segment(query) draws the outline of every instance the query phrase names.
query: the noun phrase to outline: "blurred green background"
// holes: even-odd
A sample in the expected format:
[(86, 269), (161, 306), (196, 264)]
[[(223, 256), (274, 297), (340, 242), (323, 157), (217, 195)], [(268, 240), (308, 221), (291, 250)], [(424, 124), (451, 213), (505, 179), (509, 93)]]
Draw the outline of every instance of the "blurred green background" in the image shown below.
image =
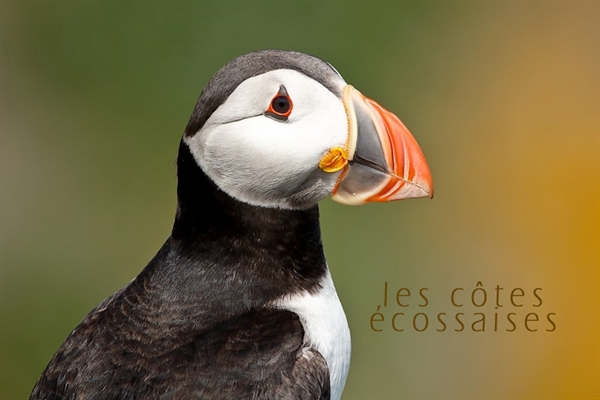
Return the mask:
[[(0, 398), (26, 398), (42, 370), (67, 335), (98, 302), (129, 282), (146, 264), (168, 236), (175, 208), (175, 159), (180, 138), (201, 89), (216, 70), (233, 57), (256, 49), (285, 48), (314, 54), (331, 62), (350, 83), (400, 116), (418, 140), (433, 172), (436, 199), (347, 207), (325, 200), (321, 206), (323, 238), (330, 267), (353, 334), (353, 359), (344, 398), (598, 398), (599, 130), (599, 2), (188, 2), (1, 2), (1, 367)], [(488, 303), (479, 309), (468, 302), (478, 281), (488, 293)], [(372, 331), (369, 320), (379, 305), (386, 319), (382, 333)], [(429, 328), (419, 333), (410, 324), (417, 312), (429, 316)], [(539, 314), (538, 332), (527, 332), (523, 322), (530, 311)], [(511, 306), (508, 295), (513, 288), (524, 289), (523, 308)], [(477, 311), (486, 314), (486, 331), (474, 333), (471, 324)], [(453, 307), (448, 296), (454, 288), (464, 288), (463, 308)], [(393, 302), (398, 288), (411, 289), (403, 309)], [(388, 321), (399, 311), (404, 332), (395, 332)], [(495, 286), (502, 286), (502, 308), (494, 306)], [(507, 313), (515, 312), (516, 330), (508, 333)], [(446, 313), (447, 330), (439, 332), (438, 313)], [(456, 312), (464, 312), (464, 332), (453, 318)], [(384, 282), (388, 282), (388, 307), (383, 307)], [(426, 308), (417, 292), (428, 287)], [(531, 294), (541, 287), (542, 306)], [(500, 321), (496, 332), (492, 324), (496, 312)], [(555, 331), (546, 319), (553, 312)]]

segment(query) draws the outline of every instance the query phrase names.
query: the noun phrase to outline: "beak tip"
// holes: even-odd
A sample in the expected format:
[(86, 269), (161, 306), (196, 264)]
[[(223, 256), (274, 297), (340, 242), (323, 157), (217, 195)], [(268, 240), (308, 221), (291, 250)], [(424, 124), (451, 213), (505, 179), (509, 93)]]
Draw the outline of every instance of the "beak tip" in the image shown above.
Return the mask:
[(433, 199), (434, 195), (434, 189), (432, 181), (431, 182), (431, 178), (425, 187), (427, 195), (426, 197), (430, 198), (428, 199)]

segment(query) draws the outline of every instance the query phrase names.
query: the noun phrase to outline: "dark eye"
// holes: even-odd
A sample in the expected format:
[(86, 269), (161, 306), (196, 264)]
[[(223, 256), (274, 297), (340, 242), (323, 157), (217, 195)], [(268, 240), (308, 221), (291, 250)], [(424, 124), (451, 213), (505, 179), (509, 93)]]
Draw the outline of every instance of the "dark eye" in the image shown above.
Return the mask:
[(281, 84), (279, 91), (272, 100), (268, 108), (265, 112), (265, 115), (269, 116), (278, 120), (286, 121), (291, 113), (293, 108), (293, 104), (291, 100), (285, 87)]
[(274, 98), (271, 104), (271, 106), (274, 112), (278, 114), (285, 114), (290, 110), (291, 106), (288, 97), (279, 96), (275, 98)]

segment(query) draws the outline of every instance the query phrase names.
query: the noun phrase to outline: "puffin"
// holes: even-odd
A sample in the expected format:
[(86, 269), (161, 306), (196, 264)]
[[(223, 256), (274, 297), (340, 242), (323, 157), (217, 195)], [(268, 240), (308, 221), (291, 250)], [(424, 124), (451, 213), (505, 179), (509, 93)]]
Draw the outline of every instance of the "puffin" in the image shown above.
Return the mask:
[(30, 399), (340, 399), (349, 370), (351, 353), (350, 330), (324, 255), (319, 222), (318, 202), (329, 196), (339, 203), (351, 205), (433, 196), (432, 175), (418, 143), (398, 117), (348, 84), (331, 64), (314, 56), (288, 50), (261, 50), (237, 57), (219, 69), (202, 90), (179, 145), (177, 160), (177, 206), (172, 231), (165, 243), (138, 276), (91, 311), (72, 332), (52, 358), (33, 389)]

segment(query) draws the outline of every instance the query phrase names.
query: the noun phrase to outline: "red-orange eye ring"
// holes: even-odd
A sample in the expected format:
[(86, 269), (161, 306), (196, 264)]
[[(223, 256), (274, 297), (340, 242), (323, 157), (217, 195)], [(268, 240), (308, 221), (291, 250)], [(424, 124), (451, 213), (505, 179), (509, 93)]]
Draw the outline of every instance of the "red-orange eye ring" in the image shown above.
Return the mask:
[(279, 120), (286, 121), (291, 113), (293, 108), (293, 104), (291, 98), (290, 98), (286, 89), (283, 85), (281, 85), (279, 91), (274, 97), (269, 105), (268, 109), (266, 110), (265, 115), (272, 117)]

